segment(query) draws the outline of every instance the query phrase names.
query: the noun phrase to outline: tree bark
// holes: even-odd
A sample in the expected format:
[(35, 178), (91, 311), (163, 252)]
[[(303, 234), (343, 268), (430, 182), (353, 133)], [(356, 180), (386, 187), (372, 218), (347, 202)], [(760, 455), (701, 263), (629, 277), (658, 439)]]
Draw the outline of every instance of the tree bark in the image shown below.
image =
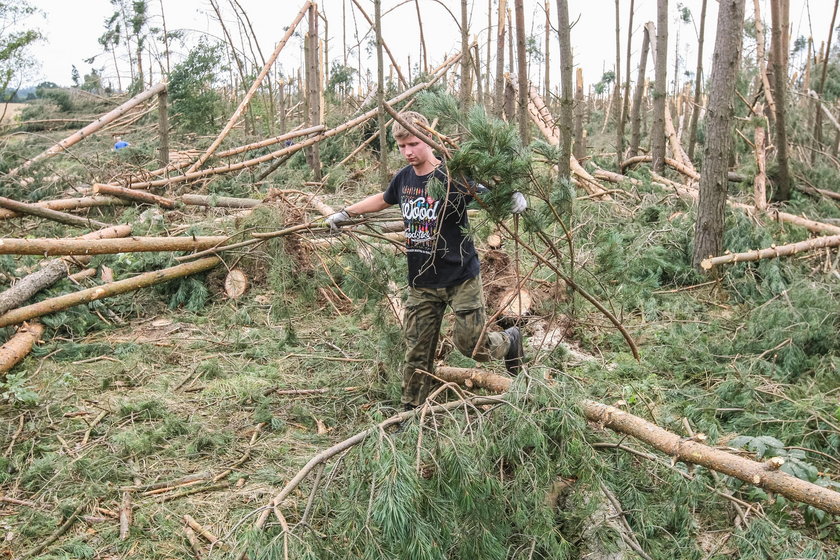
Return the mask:
[[(169, 125), (168, 102), (168, 92), (165, 90), (158, 94), (158, 118), (159, 140), (159, 166), (165, 168), (169, 163)], [(167, 52), (167, 66), (168, 64), (168, 50)]]
[(696, 144), (697, 128), (699, 117), (701, 110), (701, 95), (703, 83), (703, 66), (702, 62), (704, 42), (707, 0), (702, 0), (698, 42), (698, 55), (696, 68), (694, 94), (691, 118), (689, 128), (689, 141), (688, 156), (690, 160), (694, 161), (694, 152)]
[(800, 242), (740, 253), (728, 254), (704, 259), (701, 263), (703, 270), (709, 270), (715, 266), (722, 264), (755, 261), (766, 258), (775, 258), (793, 255), (800, 252), (809, 251), (830, 247), (835, 247), (840, 246), (840, 235), (821, 237)]
[(651, 129), (651, 153), (653, 157), (653, 171), (660, 172), (664, 171), (665, 145), (665, 117), (667, 97), (667, 48), (668, 26), (668, 0), (657, 0), (657, 19), (655, 65), (655, 80), (653, 96), (653, 123)]
[(499, 0), (497, 30), (496, 61), (495, 91), (494, 98), (494, 113), (497, 118), (503, 118), (504, 114), (505, 98), (504, 92), (505, 88), (504, 70), (505, 50), (505, 19), (506, 21), (507, 0)]
[[(81, 256), (73, 259), (54, 259), (43, 265), (41, 269), (20, 279), (12, 286), (0, 294), (0, 314), (4, 313), (22, 305), (40, 291), (47, 288), (68, 275), (71, 264), (83, 266), (90, 262), (91, 257)], [(130, 235), (132, 226), (126, 225), (120, 225), (84, 235), (81, 239), (98, 239), (122, 237)]]
[(514, 0), (515, 11), (518, 71), (518, 104), (517, 111), (519, 123), (520, 136), (524, 145), (530, 144), (530, 134), (528, 108), (528, 73), (526, 57), (525, 21), (523, 0)]
[[(319, 60), (319, 53), (318, 6), (310, 3), (308, 18), (309, 30), (307, 35), (309, 46), (308, 50), (309, 56), (306, 68), (306, 81), (308, 88), (307, 95), (309, 112), (307, 121), (310, 127), (319, 126), (321, 115), (321, 76)], [(307, 156), (315, 181), (321, 181), (322, 175), (319, 146), (316, 142), (306, 149)]]
[(712, 70), (707, 122), (707, 140), (704, 147), (704, 164), (699, 185), (699, 196), (692, 263), (698, 269), (703, 258), (721, 253), (724, 229), (724, 213), (728, 189), (727, 175), (732, 139), (731, 123), (734, 112), (733, 100), (742, 44), (742, 35), (745, 0), (725, 0), (720, 2)]
[[(582, 400), (579, 405), (585, 417), (590, 421), (640, 440), (677, 460), (690, 464), (696, 464), (738, 479), (749, 484), (777, 493), (798, 502), (808, 504), (832, 514), (840, 514), (840, 492), (816, 485), (775, 469), (771, 462), (762, 463), (709, 446), (694, 440), (681, 437), (641, 418), (614, 407), (589, 400)], [(438, 367), (435, 372), (442, 380), (461, 383), (467, 380), (495, 392), (505, 392), (513, 382), (510, 378), (488, 372), (449, 367)], [(743, 0), (741, 14), (743, 17)]]
[(22, 214), (32, 215), (60, 223), (68, 225), (91, 228), (105, 228), (111, 225), (90, 219), (27, 203), (23, 203), (0, 196), (0, 207)]
[(101, 193), (128, 200), (143, 203), (157, 205), (167, 209), (173, 209), (176, 205), (174, 201), (154, 194), (149, 192), (106, 184), (94, 184), (92, 188), (94, 193)]
[[(115, 197), (101, 196), (93, 196), (91, 197), (83, 197), (40, 201), (35, 203), (31, 203), (32, 206), (54, 210), (71, 210), (83, 208), (106, 206), (125, 205), (129, 203)], [(0, 220), (19, 217), (23, 214), (7, 209), (0, 209)]]
[[(586, 155), (586, 140), (584, 136), (584, 121), (586, 105), (583, 90), (583, 72), (580, 67), (576, 71), (575, 99), (574, 104), (574, 130), (573, 155), (579, 161), (583, 159)], [(561, 105), (561, 111), (563, 110)]]
[(166, 89), (167, 85), (164, 81), (137, 95), (111, 111), (100, 117), (80, 130), (51, 147), (8, 173), (10, 176), (14, 176), (39, 161), (53, 156), (64, 151), (71, 146), (86, 138), (106, 125), (112, 122), (123, 115), (132, 108), (153, 97)]
[(637, 82), (633, 98), (630, 120), (631, 120), (631, 139), (628, 153), (628, 157), (634, 157), (637, 155), (641, 139), (641, 108), (645, 85), (645, 74), (648, 55), (650, 44), (650, 34), (649, 30), (652, 23), (648, 22), (644, 27)]
[(616, 167), (620, 164), (623, 158), (624, 146), (624, 133), (621, 94), (621, 52), (620, 29), (620, 0), (615, 0), (615, 74), (613, 92), (613, 100), (612, 107), (613, 119), (616, 126)]
[[(383, 191), (387, 187), (389, 180), (389, 175), (387, 167), (387, 142), (385, 108), (384, 77), (384, 67), (383, 50), (384, 42), (382, 38), (381, 5), (381, 0), (374, 0), (375, 14), (375, 25), (377, 64), (377, 103), (378, 113), (377, 113), (379, 137), (379, 165), (380, 185)], [(462, 57), (466, 54), (462, 52)]]
[[(829, 55), (836, 16), (840, 0), (835, 0), (829, 31), (828, 40), (826, 46), (826, 50), (821, 71), (821, 76), (817, 91), (818, 96), (821, 98), (824, 91), (827, 77), (827, 72), (829, 61)], [(813, 136), (815, 142), (818, 148), (822, 143), (822, 119), (820, 111), (816, 108), (815, 116), (815, 120)], [(816, 160), (817, 152), (812, 150), (811, 159), (811, 163), (814, 164)]]
[(543, 97), (550, 102), (551, 97), (550, 80), (550, 34), (551, 30), (550, 19), (550, 4), (549, 0), (544, 0), (544, 7), (545, 16), (544, 31), (544, 90)]
[(218, 197), (211, 195), (184, 194), (179, 199), (183, 204), (190, 205), (210, 207), (245, 208), (252, 208), (262, 203), (260, 199), (225, 197)]
[(5, 378), (5, 374), (26, 357), (40, 338), (44, 331), (44, 326), (38, 322), (26, 323), (18, 329), (15, 335), (0, 347), (0, 379)]
[(573, 67), (568, 9), (568, 0), (557, 0), (559, 53), (560, 61), (561, 89), (559, 133), (559, 142), (560, 152), (558, 164), (559, 176), (567, 179), (571, 179), (572, 137), (572, 121), (575, 128), (575, 158), (580, 159), (585, 156), (585, 145), (583, 139), (583, 132), (582, 113), (584, 106), (582, 96), (582, 69), (577, 70), (580, 97), (577, 101), (577, 110), (581, 112), (573, 119), (572, 71)]
[(467, 0), (461, 0), (461, 21), (460, 25), (461, 39), (461, 51), (463, 55), (461, 59), (461, 80), (460, 91), (461, 109), (465, 111), (470, 107), (472, 98), (471, 61), (471, 51), (469, 45), (469, 32), (468, 9), (468, 4)]
[[(756, 175), (754, 181), (754, 203), (757, 210), (762, 211), (766, 210), (767, 205), (766, 184), (766, 169), (765, 142), (766, 132), (763, 123), (755, 125), (754, 136), (754, 154), (756, 165)], [(757, 110), (760, 115), (762, 111)]]
[[(625, 127), (628, 116), (629, 105), (630, 101), (631, 47), (631, 42), (633, 29), (634, 11), (634, 0), (630, 0), (630, 12), (628, 26), (626, 56), (625, 79), (623, 99), (620, 119), (618, 125), (617, 137), (620, 141), (621, 148), (618, 153), (623, 155), (624, 149), (624, 143)], [(620, 157), (617, 162), (620, 163), (621, 159)]]
[(13, 310), (0, 316), (0, 327), (16, 324), (77, 305), (136, 290), (205, 271), (210, 269), (223, 262), (217, 257), (209, 257), (189, 263), (183, 264), (157, 271), (142, 274), (135, 277), (115, 282), (46, 300), (24, 307)]
[(776, 104), (775, 121), (775, 134), (777, 173), (773, 195), (773, 201), (789, 201), (791, 184), (786, 125), (787, 58), (788, 54), (786, 37), (788, 32), (789, 8), (788, 0), (771, 0), (771, 14), (773, 28), (771, 42), (771, 48), (773, 52), (774, 95)]
[(7, 238), (0, 239), (0, 254), (33, 255), (55, 256), (66, 255), (93, 255), (132, 252), (184, 251), (202, 250), (221, 245), (230, 240), (229, 236), (185, 236), (183, 237), (134, 237), (122, 239), (82, 239), (47, 238), (29, 239)]

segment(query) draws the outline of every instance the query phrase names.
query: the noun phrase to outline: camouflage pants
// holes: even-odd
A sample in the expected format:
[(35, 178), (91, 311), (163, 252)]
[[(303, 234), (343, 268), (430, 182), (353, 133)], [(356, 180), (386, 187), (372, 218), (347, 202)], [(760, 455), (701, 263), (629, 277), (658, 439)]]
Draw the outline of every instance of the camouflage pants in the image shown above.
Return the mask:
[(487, 332), (481, 337), (486, 322), (485, 305), (480, 275), (459, 285), (445, 288), (416, 288), (410, 287), (406, 307), (404, 330), (406, 349), (401, 402), (419, 407), (440, 383), (424, 372), (434, 373), (434, 364), (443, 316), (448, 304), (455, 313), (454, 344), (461, 353), (480, 362), (502, 359), (508, 351), (510, 343), (508, 336), (498, 332)]

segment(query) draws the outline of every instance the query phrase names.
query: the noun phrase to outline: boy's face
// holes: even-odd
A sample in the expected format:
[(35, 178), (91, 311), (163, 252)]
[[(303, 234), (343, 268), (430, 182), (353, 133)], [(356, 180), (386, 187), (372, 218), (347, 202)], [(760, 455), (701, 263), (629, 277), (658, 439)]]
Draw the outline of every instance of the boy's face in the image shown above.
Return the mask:
[(410, 135), (404, 138), (397, 139), (397, 144), (401, 153), (408, 163), (415, 168), (422, 168), (428, 162), (434, 160), (433, 152), (430, 146), (423, 142), (413, 135)]

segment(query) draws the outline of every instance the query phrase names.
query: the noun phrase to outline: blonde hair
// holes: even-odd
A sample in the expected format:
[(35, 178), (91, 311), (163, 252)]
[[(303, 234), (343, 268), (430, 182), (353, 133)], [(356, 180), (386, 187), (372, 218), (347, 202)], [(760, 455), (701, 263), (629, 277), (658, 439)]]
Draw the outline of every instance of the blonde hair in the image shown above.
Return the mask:
[[(429, 127), (429, 122), (425, 116), (415, 111), (406, 111), (399, 114), (400, 117), (409, 124), (414, 126), (422, 130), (421, 124)], [(406, 129), (402, 124), (395, 120), (392, 126), (392, 134), (395, 139), (400, 140), (413, 135), (413, 133)]]

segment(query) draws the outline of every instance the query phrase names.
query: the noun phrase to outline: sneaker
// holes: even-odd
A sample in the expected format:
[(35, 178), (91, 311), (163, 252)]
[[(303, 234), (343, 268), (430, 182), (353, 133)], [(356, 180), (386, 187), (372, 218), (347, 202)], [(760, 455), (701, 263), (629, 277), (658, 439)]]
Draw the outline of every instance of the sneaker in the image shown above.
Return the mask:
[(504, 359), (507, 371), (512, 375), (518, 375), (522, 366), (524, 354), (522, 335), (520, 329), (514, 326), (504, 331), (508, 336), (510, 340), (510, 347)]

